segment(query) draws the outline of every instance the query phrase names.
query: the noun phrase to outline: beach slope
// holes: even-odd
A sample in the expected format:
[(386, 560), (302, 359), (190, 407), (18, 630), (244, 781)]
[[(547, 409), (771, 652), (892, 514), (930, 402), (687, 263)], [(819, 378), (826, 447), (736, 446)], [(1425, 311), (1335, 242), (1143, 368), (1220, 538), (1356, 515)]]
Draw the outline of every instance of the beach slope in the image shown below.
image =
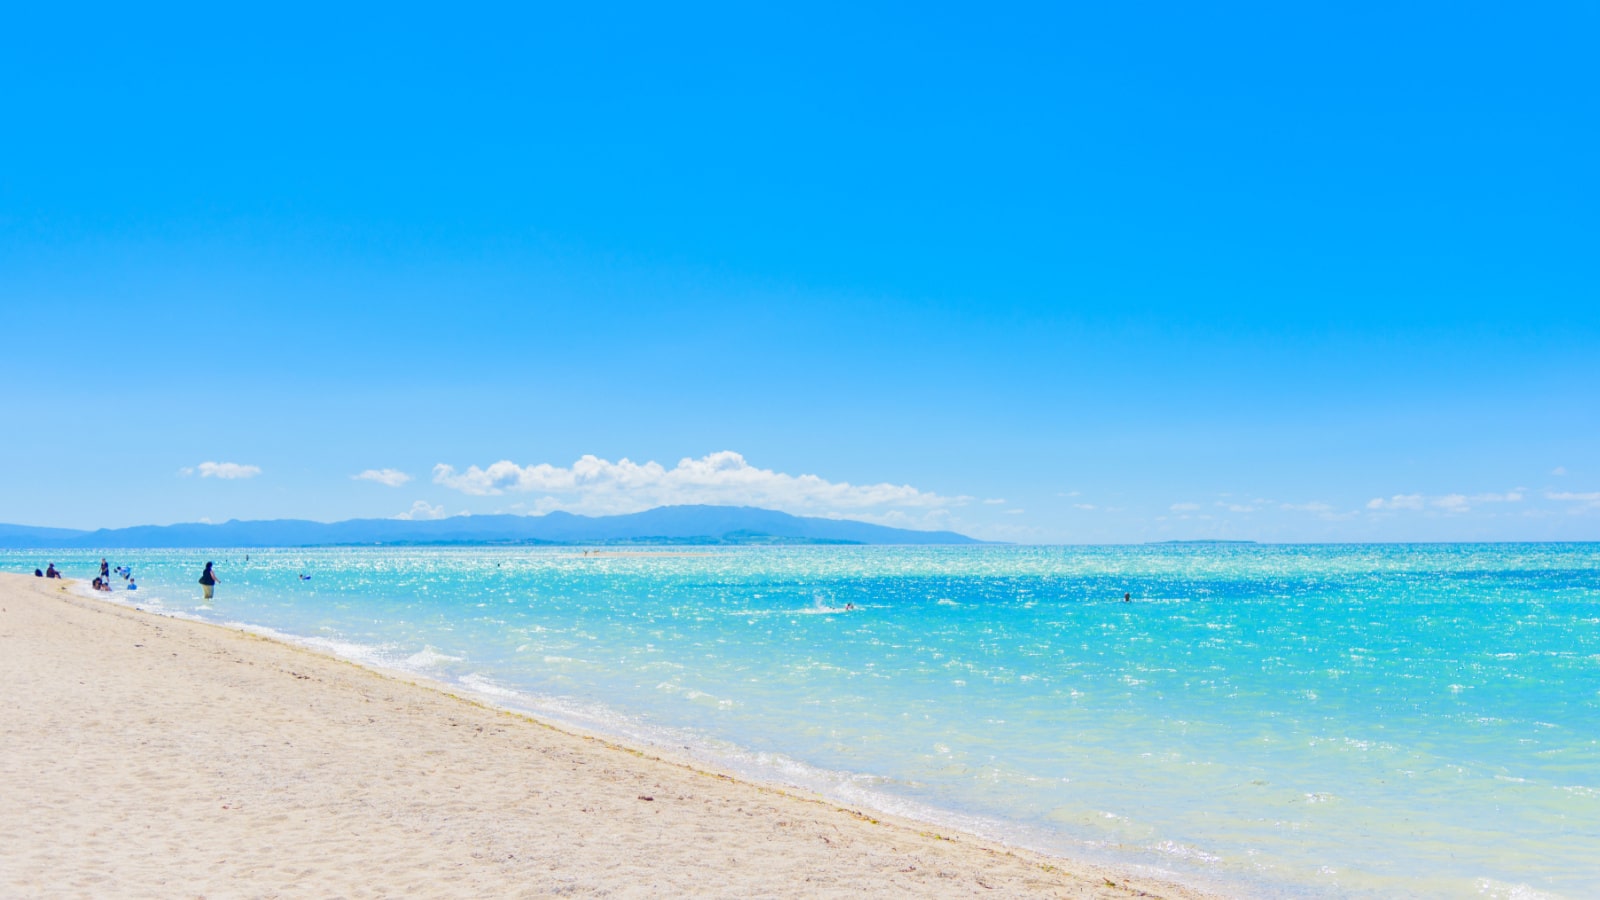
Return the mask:
[(1199, 897), (1197, 891), (1074, 862), (1037, 856), (906, 821), (887, 821), (790, 791), (755, 785), (529, 719), (289, 645), (225, 628), (163, 617), (74, 595), (61, 582), (0, 573), (0, 679), (7, 687), (0, 717), (0, 896), (536, 896), (549, 895), (766, 897), (903, 896)]

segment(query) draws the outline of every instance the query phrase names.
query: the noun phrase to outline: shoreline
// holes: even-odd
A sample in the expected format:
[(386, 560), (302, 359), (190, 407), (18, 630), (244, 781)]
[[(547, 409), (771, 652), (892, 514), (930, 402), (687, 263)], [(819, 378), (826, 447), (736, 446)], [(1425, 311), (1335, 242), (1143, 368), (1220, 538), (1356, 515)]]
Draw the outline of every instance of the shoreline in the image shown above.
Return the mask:
[(64, 582), (0, 573), (0, 673), (13, 684), (0, 751), (0, 844), (8, 860), (5, 886), (21, 894), (324, 893), (350, 896), (620, 893), (629, 895), (800, 896), (888, 893), (917, 896), (1216, 897), (1154, 876), (1029, 851), (908, 819), (861, 812), (803, 791), (742, 779), (685, 759), (505, 709), (444, 684), (370, 667), (272, 637), (78, 595)]

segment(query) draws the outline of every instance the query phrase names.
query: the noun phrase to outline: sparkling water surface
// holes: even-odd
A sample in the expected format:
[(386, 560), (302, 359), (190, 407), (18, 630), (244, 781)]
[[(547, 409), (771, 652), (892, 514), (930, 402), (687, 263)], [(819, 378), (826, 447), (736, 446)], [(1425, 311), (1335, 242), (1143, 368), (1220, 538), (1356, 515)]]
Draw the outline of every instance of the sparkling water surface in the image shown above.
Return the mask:
[[(70, 577), (92, 578), (101, 556), (133, 567), (141, 589), (111, 597), (161, 611), (268, 629), (355, 659), (458, 683), (503, 704), (618, 736), (680, 748), (751, 777), (800, 785), (849, 804), (915, 816), (1050, 852), (1169, 871), (1180, 878), (1255, 896), (1600, 896), (1600, 544), (1287, 546), (1197, 545), (1085, 548), (712, 548), (675, 555), (494, 547), (0, 552), (3, 568), (29, 572), (51, 560)], [(215, 560), (221, 584), (207, 606), (195, 581), (205, 559)]]

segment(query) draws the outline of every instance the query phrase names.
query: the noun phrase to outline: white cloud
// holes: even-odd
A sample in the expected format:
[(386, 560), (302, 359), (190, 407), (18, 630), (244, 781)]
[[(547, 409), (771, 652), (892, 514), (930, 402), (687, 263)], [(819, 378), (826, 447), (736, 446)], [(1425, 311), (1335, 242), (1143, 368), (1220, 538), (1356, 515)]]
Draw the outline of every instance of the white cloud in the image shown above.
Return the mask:
[(1238, 513), (1249, 513), (1257, 511), (1258, 507), (1253, 505), (1220, 501), (1216, 501), (1214, 505), (1217, 507), (1224, 508), (1231, 512)]
[(1550, 474), (1554, 476), (1565, 476), (1568, 472), (1564, 466), (1557, 466), (1550, 471)]
[(442, 462), (433, 468), (433, 482), (473, 496), (484, 496), (515, 492), (547, 494), (533, 505), (537, 511), (565, 510), (607, 514), (637, 511), (658, 506), (686, 504), (750, 505), (812, 515), (850, 513), (855, 519), (872, 510), (910, 508), (928, 513), (971, 502), (971, 496), (950, 497), (890, 483), (854, 485), (805, 474), (797, 476), (754, 467), (739, 453), (724, 450), (698, 459), (684, 458), (671, 470), (653, 461), (639, 464), (625, 458), (615, 463), (587, 454), (566, 468), (543, 463), (522, 467), (506, 459), (482, 468), (474, 465), (461, 472)]
[(350, 477), (354, 480), (367, 480), (393, 487), (399, 487), (412, 480), (412, 476), (396, 469), (386, 468), (381, 470), (369, 469)]
[[(1280, 504), (1280, 509), (1287, 511), (1298, 511), (1316, 513), (1328, 513), (1332, 511), (1333, 507), (1328, 504), (1315, 501), (1299, 504), (1294, 504), (1286, 503)], [(1372, 509), (1370, 501), (1368, 505)]]
[(262, 470), (258, 467), (253, 465), (245, 465), (229, 462), (217, 462), (208, 461), (200, 463), (197, 467), (184, 467), (179, 470), (180, 475), (187, 477), (197, 474), (203, 478), (215, 477), (221, 479), (248, 479), (260, 474)]
[(1374, 498), (1365, 505), (1368, 510), (1422, 510), (1426, 501), (1422, 494), (1411, 494), (1401, 495), (1397, 494), (1386, 500), (1382, 498)]
[(1524, 489), (1519, 488), (1503, 493), (1483, 493), (1470, 496), (1459, 493), (1453, 493), (1430, 497), (1419, 494), (1395, 495), (1387, 499), (1375, 498), (1366, 503), (1366, 509), (1374, 511), (1393, 511), (1398, 510), (1417, 511), (1430, 507), (1450, 513), (1463, 513), (1471, 511), (1474, 504), (1491, 503), (1515, 503), (1524, 500)]
[[(1357, 517), (1362, 513), (1359, 509), (1342, 512), (1337, 511), (1332, 505), (1318, 501), (1311, 501), (1298, 504), (1288, 503), (1281, 503), (1276, 507), (1281, 510), (1308, 513), (1323, 521), (1330, 522), (1344, 521)], [(1377, 508), (1368, 503), (1368, 508)], [(1256, 501), (1263, 504), (1270, 501)], [(1380, 500), (1375, 502), (1384, 502)]]
[(1013, 508), (1005, 511), (1006, 514), (1011, 515), (1021, 515), (1025, 513), (1025, 510), (1018, 508)]
[(396, 515), (392, 518), (403, 520), (428, 520), (441, 519), (446, 517), (444, 505), (430, 505), (424, 500), (416, 500), (410, 510)]
[(1002, 498), (989, 498), (982, 501), (984, 505), (1002, 505), (1006, 503), (1006, 500)]
[(1080, 503), (1073, 504), (1074, 508), (1082, 510), (1092, 511), (1098, 508), (1094, 504)]
[(1591, 504), (1600, 504), (1600, 492), (1545, 492), (1546, 499), (1567, 502), (1575, 502)]
[(1173, 503), (1169, 508), (1171, 511), (1180, 512), (1194, 511), (1200, 509), (1199, 503), (1181, 502), (1179, 503)]

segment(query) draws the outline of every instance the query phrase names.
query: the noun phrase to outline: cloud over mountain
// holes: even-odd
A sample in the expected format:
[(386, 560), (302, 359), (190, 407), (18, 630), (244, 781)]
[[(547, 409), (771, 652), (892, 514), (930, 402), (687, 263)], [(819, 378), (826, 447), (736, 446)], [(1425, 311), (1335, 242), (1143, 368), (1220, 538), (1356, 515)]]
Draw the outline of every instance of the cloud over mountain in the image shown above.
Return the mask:
[(723, 450), (700, 458), (685, 458), (669, 469), (656, 462), (636, 463), (626, 458), (613, 462), (587, 454), (565, 468), (544, 463), (523, 466), (505, 459), (484, 467), (473, 465), (462, 471), (442, 462), (433, 468), (434, 483), (474, 496), (526, 493), (546, 495), (533, 505), (540, 511), (558, 509), (591, 513), (631, 512), (665, 505), (722, 504), (747, 505), (810, 514), (858, 513), (879, 510), (916, 510), (930, 512), (968, 503), (973, 498), (944, 496), (905, 485), (884, 483), (861, 485), (831, 481), (812, 474), (793, 475), (753, 466), (739, 453)]

